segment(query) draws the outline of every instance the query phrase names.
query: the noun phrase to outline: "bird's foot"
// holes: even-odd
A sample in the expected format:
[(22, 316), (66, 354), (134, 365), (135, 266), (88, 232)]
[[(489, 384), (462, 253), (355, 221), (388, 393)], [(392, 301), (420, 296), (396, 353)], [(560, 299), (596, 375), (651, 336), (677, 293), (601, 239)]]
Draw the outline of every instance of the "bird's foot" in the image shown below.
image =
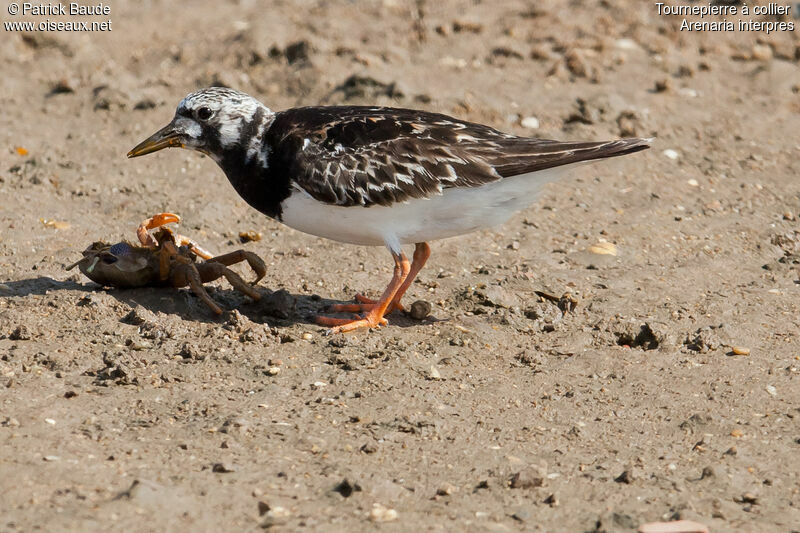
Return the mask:
[(362, 328), (377, 328), (388, 324), (387, 320), (374, 309), (362, 317), (351, 319), (343, 319), (324, 316), (317, 316), (316, 319), (317, 324), (330, 327), (324, 334), (327, 336), (339, 333), (344, 333)]
[[(354, 299), (359, 303), (349, 304), (334, 304), (328, 307), (328, 311), (332, 312), (367, 313), (373, 310), (379, 303), (379, 301), (368, 298), (360, 294), (355, 294)], [(388, 307), (385, 314), (388, 314), (394, 311), (399, 311), (404, 312), (405, 310), (404, 306), (398, 301), (393, 301)]]

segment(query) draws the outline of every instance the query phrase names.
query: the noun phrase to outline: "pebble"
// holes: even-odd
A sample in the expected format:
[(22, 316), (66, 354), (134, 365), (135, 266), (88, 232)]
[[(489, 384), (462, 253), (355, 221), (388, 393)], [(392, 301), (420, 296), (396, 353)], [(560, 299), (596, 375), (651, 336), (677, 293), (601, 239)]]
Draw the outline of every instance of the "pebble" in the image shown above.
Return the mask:
[(745, 356), (750, 355), (750, 349), (746, 347), (738, 346), (733, 346), (731, 349), (732, 353), (736, 355), (741, 355)]
[(615, 46), (620, 49), (625, 50), (634, 50), (640, 48), (638, 44), (634, 40), (627, 38), (622, 38), (615, 41)]
[(617, 248), (615, 244), (608, 242), (602, 241), (588, 247), (588, 252), (599, 255), (607, 255), (616, 256), (618, 255)]
[(233, 465), (226, 463), (215, 463), (212, 467), (212, 472), (217, 473), (231, 473), (237, 471)]
[(766, 392), (772, 396), (777, 396), (777, 390), (774, 386), (770, 385), (767, 385), (765, 388)]
[(522, 127), (529, 129), (539, 129), (540, 125), (539, 119), (533, 116), (529, 116), (522, 119), (520, 123)]
[(321, 381), (317, 381), (310, 385), (314, 389), (319, 389), (324, 387), (328, 384), (326, 383)]
[(454, 494), (459, 489), (453, 485), (449, 483), (445, 483), (437, 489), (436, 494), (440, 496), (448, 496)]
[(677, 160), (680, 156), (680, 155), (676, 150), (670, 149), (668, 149), (663, 151), (663, 155), (669, 159), (673, 160)]
[(59, 461), (60, 459), (60, 457), (55, 455), (48, 455), (43, 457), (43, 460), (47, 462), (52, 462)]
[(275, 376), (279, 374), (281, 371), (280, 367), (276, 366), (270, 366), (266, 371), (267, 374), (271, 376)]
[(432, 307), (430, 303), (426, 301), (422, 300), (418, 300), (413, 302), (410, 309), (409, 314), (414, 320), (424, 320), (431, 313)]
[(50, 418), (46, 418), (45, 421), (47, 424), (54, 425), (56, 424), (56, 422), (55, 420)]
[(686, 520), (679, 520), (668, 522), (654, 522), (641, 525), (638, 529), (638, 533), (709, 533), (709, 529), (704, 525), (697, 522)]
[(27, 327), (23, 324), (18, 326), (10, 333), (9, 338), (11, 340), (17, 341), (18, 340), (30, 340), (32, 337)]
[(394, 509), (388, 508), (383, 505), (379, 503), (374, 503), (372, 509), (369, 514), (369, 519), (374, 522), (388, 522), (393, 521), (398, 519), (398, 512)]
[(695, 179), (689, 179), (687, 182), (687, 184), (693, 187), (697, 187), (699, 186), (699, 182)]
[(614, 479), (617, 483), (631, 484), (634, 480), (634, 477), (630, 470), (624, 470), (619, 476)]
[(771, 47), (767, 45), (757, 44), (753, 46), (752, 53), (752, 58), (758, 60), (763, 61), (767, 61), (771, 60), (773, 56), (773, 52)]
[(308, 341), (312, 340), (313, 336), (311, 333), (310, 333), (307, 332), (302, 334), (302, 339)]
[(528, 467), (512, 475), (510, 482), (510, 488), (515, 489), (528, 489), (540, 487), (544, 486), (544, 479), (540, 474), (539, 470), (533, 467)]
[(554, 493), (550, 495), (542, 502), (552, 507), (557, 507), (560, 503), (558, 498), (556, 494)]
[(439, 380), (441, 379), (441, 375), (437, 368), (436, 367), (432, 365), (430, 368), (428, 375), (429, 379), (434, 380)]

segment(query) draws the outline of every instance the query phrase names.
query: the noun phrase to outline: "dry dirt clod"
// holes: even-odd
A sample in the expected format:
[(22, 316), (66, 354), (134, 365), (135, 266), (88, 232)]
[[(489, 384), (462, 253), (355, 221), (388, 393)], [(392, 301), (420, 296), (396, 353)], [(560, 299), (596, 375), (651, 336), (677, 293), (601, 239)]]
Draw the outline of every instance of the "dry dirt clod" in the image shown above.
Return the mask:
[(221, 463), (215, 463), (212, 467), (212, 472), (217, 473), (231, 473), (236, 471), (236, 467), (229, 463), (219, 462)]
[(422, 300), (418, 300), (413, 302), (410, 308), (409, 315), (412, 319), (422, 321), (430, 315), (432, 308), (431, 304), (429, 302)]
[(512, 475), (509, 484), (510, 488), (515, 489), (530, 489), (544, 486), (544, 477), (541, 476), (539, 470), (533, 467), (528, 467)]
[(10, 333), (9, 338), (11, 340), (18, 340), (22, 341), (29, 340), (33, 337), (29, 331), (27, 326), (23, 324), (18, 326)]

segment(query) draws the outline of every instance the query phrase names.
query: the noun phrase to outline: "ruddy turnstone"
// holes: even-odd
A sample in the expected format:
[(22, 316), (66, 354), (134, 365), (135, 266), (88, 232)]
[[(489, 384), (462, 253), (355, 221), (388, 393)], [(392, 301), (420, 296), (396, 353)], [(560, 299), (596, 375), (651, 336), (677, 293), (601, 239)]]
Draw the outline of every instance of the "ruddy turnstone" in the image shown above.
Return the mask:
[[(302, 232), (358, 245), (386, 245), (394, 259), (394, 275), (377, 302), (356, 294), (357, 304), (333, 306), (332, 311), (365, 313), (354, 320), (320, 316), (317, 321), (334, 333), (387, 324), (384, 315), (401, 307), (400, 300), (430, 255), (428, 242), (499, 225), (517, 211), (531, 205), (543, 184), (556, 179), (567, 165), (633, 153), (648, 148), (650, 139), (635, 138), (600, 142), (567, 142), (521, 137), (440, 114), (408, 109), (353, 106), (303, 107), (274, 112), (249, 95), (227, 88), (212, 87), (189, 94), (179, 104), (172, 122), (130, 150), (128, 157), (142, 156), (171, 146), (197, 150), (213, 158), (245, 201), (257, 210)], [(411, 263), (401, 249), (404, 244), (416, 245)]]

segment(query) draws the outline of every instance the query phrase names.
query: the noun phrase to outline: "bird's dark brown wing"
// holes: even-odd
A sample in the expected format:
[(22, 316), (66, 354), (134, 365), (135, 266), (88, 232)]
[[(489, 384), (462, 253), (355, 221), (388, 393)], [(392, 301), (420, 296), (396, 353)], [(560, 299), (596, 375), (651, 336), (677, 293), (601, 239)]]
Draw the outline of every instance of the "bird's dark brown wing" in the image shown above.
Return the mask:
[(319, 201), (342, 206), (388, 205), (414, 198), (430, 197), (449, 187), (475, 187), (507, 177), (581, 161), (619, 155), (647, 148), (647, 141), (635, 139), (597, 143), (567, 143), (518, 137), (503, 133), (486, 126), (457, 120), (449, 116), (407, 109), (344, 106), (297, 108), (278, 113), (268, 133), (272, 149), (271, 162), (278, 165), (291, 176), (293, 185), (303, 190)]

